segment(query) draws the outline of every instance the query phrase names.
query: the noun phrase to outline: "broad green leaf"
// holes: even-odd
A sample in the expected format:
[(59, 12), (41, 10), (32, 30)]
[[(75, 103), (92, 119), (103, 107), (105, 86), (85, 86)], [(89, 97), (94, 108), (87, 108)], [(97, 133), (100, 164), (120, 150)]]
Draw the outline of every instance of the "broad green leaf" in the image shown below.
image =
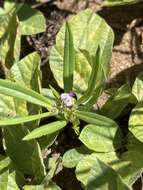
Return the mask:
[(73, 38), (72, 33), (70, 27), (70, 26), (67, 21), (65, 31), (65, 36), (64, 53), (64, 57), (63, 70), (63, 74), (64, 90), (65, 92), (69, 92), (72, 91), (73, 83), (73, 76), (75, 61), (75, 55), (73, 43)]
[[(40, 61), (40, 57), (37, 52), (34, 52), (29, 54), (19, 61), (15, 62), (15, 63), (11, 68), (7, 76), (7, 78), (8, 78), (13, 81), (22, 86), (27, 87), (35, 91), (40, 92), (41, 83), (40, 78), (40, 64), (39, 66)], [(22, 104), (22, 102), (21, 100), (15, 99), (15, 103), (18, 110), (19, 109), (22, 107), (22, 110), (24, 107), (26, 111), (28, 105), (28, 113), (26, 114), (31, 114), (31, 115), (39, 113), (40, 109), (40, 106), (39, 106), (25, 102), (24, 100)], [(18, 106), (18, 104), (22, 105), (23, 106)], [(36, 126), (37, 126), (36, 122), (35, 125)]]
[(76, 168), (76, 175), (79, 181), (81, 181), (84, 186), (86, 186), (90, 177), (91, 177), (90, 172), (93, 167), (94, 167), (95, 161), (97, 158), (104, 162), (104, 163), (109, 164), (109, 166), (113, 168), (122, 178), (124, 182), (130, 186), (132, 185), (141, 174), (142, 173), (143, 159), (142, 153), (143, 149), (143, 143), (142, 143), (133, 137), (133, 135), (128, 137), (128, 145), (127, 149), (129, 150), (120, 155), (120, 157), (118, 158), (115, 152), (103, 153), (94, 153), (90, 155), (84, 157), (78, 164)]
[(113, 162), (115, 161), (117, 162), (118, 160), (114, 152), (112, 154), (112, 152), (110, 153), (93, 153), (84, 157), (77, 165), (76, 168), (76, 176), (79, 181), (82, 182), (83, 185), (86, 186), (91, 175), (90, 176), (90, 171), (95, 164), (97, 159), (97, 158), (101, 160), (106, 163), (109, 163), (113, 161)]
[(4, 3), (4, 8), (6, 12), (10, 12), (12, 10), (16, 8), (16, 2), (15, 2), (11, 0), (5, 0)]
[(126, 139), (127, 139), (128, 143), (127, 145), (127, 149), (128, 151), (124, 153), (123, 154), (121, 158), (123, 159), (121, 160), (125, 160), (130, 161), (130, 167), (125, 171), (123, 171), (125, 179), (126, 179), (126, 182), (131, 185), (132, 184), (139, 178), (141, 177), (143, 168), (143, 153), (142, 155), (143, 149), (143, 143), (138, 140), (130, 133), (129, 133)]
[(1, 95), (0, 93), (0, 119), (3, 119), (3, 117), (15, 117), (16, 116), (15, 105), (12, 98), (7, 96)]
[(56, 132), (60, 130), (66, 126), (67, 122), (65, 121), (55, 121), (57, 122), (53, 122), (45, 125), (33, 130), (32, 132), (24, 137), (23, 140), (30, 140), (32, 139), (42, 137), (40, 136), (51, 134)]
[(129, 129), (132, 134), (140, 141), (143, 142), (143, 103), (139, 103), (132, 111), (129, 119)]
[[(79, 93), (84, 93), (88, 86), (88, 83), (91, 71), (91, 66), (87, 59), (83, 54), (80, 49), (90, 52), (90, 55), (95, 55), (97, 50), (97, 47), (100, 46), (101, 50), (100, 54), (101, 58), (102, 68), (104, 68), (106, 76), (107, 75), (108, 75), (110, 59), (111, 59), (111, 55), (114, 35), (112, 30), (102, 18), (89, 9), (82, 11), (78, 14), (77, 15), (70, 18), (68, 22), (70, 26), (73, 36), (73, 41), (75, 52), (75, 66), (74, 79), (73, 90)], [(64, 47), (65, 27), (65, 23), (59, 32), (56, 39), (56, 44), (52, 49), (50, 57), (50, 66), (56, 80), (61, 88), (63, 88), (63, 69)], [(99, 80), (102, 82), (105, 76), (101, 75)]]
[(91, 153), (91, 151), (84, 146), (82, 146), (80, 147), (71, 149), (65, 152), (63, 156), (63, 159), (62, 159), (64, 167), (69, 168), (71, 168), (76, 167), (76, 166), (81, 160), (82, 159), (87, 155)]
[(113, 125), (109, 126), (108, 127), (103, 125), (103, 126), (94, 125), (88, 124), (90, 125), (86, 125), (81, 132), (79, 138), (85, 146), (92, 150), (96, 151), (97, 152), (111, 152), (115, 150), (114, 145), (114, 139), (117, 131), (117, 127)]
[(125, 84), (126, 85), (121, 86), (114, 95), (110, 97), (108, 101), (104, 104), (100, 111), (100, 114), (104, 115), (112, 119), (116, 119), (124, 109), (127, 105), (129, 102), (129, 100), (131, 96), (131, 89), (129, 85)]
[[(43, 161), (39, 144), (34, 140), (29, 142), (25, 142), (21, 140), (25, 135), (29, 133), (29, 131), (37, 126), (38, 126), (38, 120), (28, 123), (22, 125), (16, 126), (15, 126), (11, 128), (7, 126), (3, 131), (4, 143), (4, 145), (6, 148), (7, 155), (12, 159), (16, 168), (17, 168), (23, 173), (27, 175), (32, 175), (34, 178), (34, 182), (37, 183), (41, 182), (45, 175), (45, 169)], [(39, 66), (38, 68), (39, 62), (38, 63), (39, 57), (35, 54), (29, 54), (31, 55), (27, 56), (19, 62), (14, 64), (10, 72), (9, 77), (8, 75), (9, 80), (16, 81), (20, 87), (28, 89), (30, 88), (36, 91), (39, 91)], [(25, 116), (29, 114), (38, 114), (40, 110), (40, 106), (36, 106), (34, 110), (33, 104), (28, 103), (23, 100), (10, 97), (5, 95), (1, 95), (3, 103), (1, 101), (0, 104), (0, 108), (3, 107), (0, 110), (0, 116), (3, 111), (5, 107), (8, 112), (9, 113), (4, 112), (4, 117), (8, 115), (12, 117), (21, 117)], [(22, 79), (21, 77), (20, 79), (21, 74), (25, 73), (27, 73), (28, 78), (24, 74)], [(18, 82), (18, 77), (16, 76), (19, 76), (19, 80)], [(36, 58), (37, 56), (37, 61), (35, 60)], [(23, 69), (18, 69), (19, 67)], [(30, 69), (25, 69), (28, 67)]]
[(10, 163), (11, 165), (10, 159), (8, 157), (4, 157), (0, 156), (0, 190), (19, 190), (18, 185), (17, 187), (16, 180), (15, 171), (12, 171), (11, 168)]
[(0, 121), (0, 126), (4, 127), (5, 126), (15, 125), (24, 123), (39, 119), (46, 117), (51, 117), (55, 115), (56, 114), (51, 112), (47, 112), (45, 113), (39, 114), (27, 116), (20, 117), (7, 119), (8, 118), (2, 119)]
[(46, 29), (46, 22), (43, 14), (39, 11), (35, 9), (33, 9), (29, 6), (25, 4), (23, 4), (23, 5), (19, 12), (18, 13), (18, 17), (20, 22), (20, 26), (21, 34), (24, 35), (30, 35), (40, 33), (45, 31)]
[[(26, 86), (30, 88), (36, 90), (34, 91), (39, 91), (39, 84), (37, 83), (40, 83), (40, 57), (37, 52), (32, 52), (23, 58), (19, 61), (15, 62), (13, 66), (11, 68), (9, 74), (8, 72), (8, 77), (10, 77), (10, 79), (21, 85)], [(31, 79), (33, 80), (30, 80)]]
[(135, 96), (138, 102), (143, 101), (143, 72), (139, 74), (136, 79), (133, 85), (132, 90), (133, 95)]
[(32, 90), (28, 88), (15, 83), (16, 82), (10, 82), (12, 81), (0, 79), (0, 93), (6, 95), (16, 98), (24, 100), (30, 102), (34, 104), (40, 105), (47, 108), (47, 109), (51, 109), (51, 105), (50, 100), (49, 100), (40, 94), (35, 91)]
[(117, 174), (115, 170), (114, 170), (108, 165), (98, 159), (97, 158), (95, 162), (96, 162), (90, 171), (90, 176), (88, 180), (87, 189), (88, 190), (99, 190), (100, 187), (100, 190), (113, 190), (117, 189), (122, 190), (131, 190), (131, 188), (125, 184), (120, 176), (120, 175)]
[(76, 169), (76, 176), (79, 181), (85, 186), (87, 186), (88, 182), (88, 181), (92, 175), (89, 174), (91, 174), (90, 172), (92, 168), (93, 168), (96, 163), (96, 160), (99, 159), (105, 163), (106, 164), (107, 164), (115, 170), (122, 178), (125, 184), (131, 185), (131, 181), (132, 177), (131, 172), (132, 174), (132, 164), (130, 160), (124, 157), (125, 158), (119, 159), (117, 156), (115, 152), (110, 152), (108, 153), (93, 153), (90, 155), (86, 156), (77, 164)]
[(99, 127), (105, 127), (103, 128), (108, 127), (106, 128), (110, 127), (114, 127), (117, 128), (117, 126), (116, 122), (115, 122), (109, 118), (106, 117), (95, 113), (93, 112), (80, 111), (76, 111), (75, 114), (78, 118), (88, 123), (95, 125)]
[(1, 8), (0, 10), (1, 10), (0, 14), (1, 12), (0, 17), (0, 37), (1, 39), (4, 35), (8, 27), (11, 17), (11, 15), (6, 15), (5, 10)]
[(143, 149), (143, 143), (136, 138), (131, 132), (129, 132), (127, 138), (127, 148), (129, 151), (133, 150), (131, 151), (136, 151), (142, 153)]
[(13, 161), (16, 167), (17, 168), (23, 173), (29, 175), (34, 175), (37, 182), (40, 182), (43, 178), (45, 174), (43, 160), (42, 162), (42, 157), (40, 152), (40, 148), (37, 142), (33, 140), (34, 141), (28, 142), (22, 141), (22, 139), (25, 135), (29, 133), (29, 130), (24, 126), (20, 126), (18, 127), (14, 127), (11, 129), (9, 128), (4, 130), (4, 133), (5, 145), (7, 148), (6, 153), (7, 151), (7, 153)]
[[(3, 23), (2, 25), (3, 29), (1, 34), (0, 49), (0, 60), (4, 66), (5, 65), (8, 68), (10, 68), (17, 59), (18, 61), (20, 54), (20, 46), (21, 36), (20, 34), (18, 21), (15, 12), (10, 12), (9, 14), (5, 14), (3, 17), (3, 19), (6, 19), (1, 23)], [(0, 27), (1, 29), (1, 25)]]
[[(102, 63), (100, 63), (100, 47), (98, 47), (96, 54), (97, 55), (92, 56), (91, 59), (92, 60), (91, 63), (91, 72), (90, 77), (88, 83), (88, 87), (84, 94), (77, 102), (79, 104), (86, 102), (88, 99), (89, 101), (90, 96), (91, 98), (93, 94), (97, 87), (100, 86), (101, 88), (101, 84), (99, 79), (97, 78), (100, 78), (100, 75), (104, 75), (104, 70), (102, 70)], [(106, 76), (105, 79), (106, 81)]]
[[(122, 162), (125, 161), (126, 161), (130, 162), (129, 166), (125, 168), (121, 168), (123, 169), (119, 171), (122, 175), (123, 174), (124, 181), (130, 185), (130, 186), (134, 183), (135, 183), (136, 180), (141, 177), (142, 172), (143, 168), (142, 169), (143, 161), (142, 163), (143, 158), (141, 153), (136, 151), (131, 151), (133, 150), (125, 152), (122, 156)], [(125, 169), (126, 171), (126, 172), (124, 171)]]
[(141, 1), (139, 0), (105, 0), (103, 4), (105, 6), (110, 6), (108, 7), (112, 6), (110, 7), (115, 6), (128, 5), (138, 3)]

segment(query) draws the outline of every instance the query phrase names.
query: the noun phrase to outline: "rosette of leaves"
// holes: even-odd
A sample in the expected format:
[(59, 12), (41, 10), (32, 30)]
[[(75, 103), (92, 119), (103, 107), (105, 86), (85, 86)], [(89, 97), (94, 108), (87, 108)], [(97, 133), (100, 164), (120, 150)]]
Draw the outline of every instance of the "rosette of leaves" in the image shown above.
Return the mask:
[[(56, 164), (52, 164), (51, 169), (47, 174), (41, 152), (44, 147), (41, 141), (41, 137), (46, 141), (46, 147), (50, 146), (55, 140), (60, 131), (65, 128), (72, 127), (75, 132), (79, 137), (79, 140), (87, 147), (85, 150), (86, 157), (76, 151), (77, 158), (83, 158), (80, 163), (78, 159), (76, 162), (77, 167), (76, 172), (77, 178), (82, 184), (85, 189), (95, 189), (99, 188), (106, 189), (111, 186), (114, 189), (129, 189), (129, 188), (116, 170), (116, 162), (114, 169), (110, 163), (116, 158), (116, 150), (118, 146), (118, 126), (116, 122), (109, 118), (92, 111), (92, 107), (103, 91), (108, 75), (114, 35), (112, 30), (103, 19), (88, 9), (71, 18), (68, 23), (64, 24), (57, 37), (56, 44), (51, 51), (50, 66), (56, 80), (60, 87), (63, 88), (63, 93), (61, 94), (55, 90), (51, 85), (49, 89), (41, 89), (40, 83), (39, 56), (35, 53), (29, 55), (20, 61), (15, 63), (11, 68), (9, 72), (6, 80), (0, 79), (1, 111), (0, 125), (3, 131), (4, 145), (7, 154), (11, 159), (14, 164), (15, 168), (23, 174), (30, 176), (31, 182), (38, 185), (26, 185), (25, 189), (47, 188), (48, 189), (60, 189), (51, 180), (55, 173), (56, 169)], [(48, 119), (50, 117), (55, 117), (54, 121), (41, 126), (40, 120), (44, 118)], [(101, 176), (104, 175), (104, 180), (100, 180), (96, 187), (94, 180)], [(42, 106), (47, 111), (41, 113)], [(84, 159), (89, 159), (89, 163), (84, 162)], [(92, 155), (87, 155), (87, 148), (89, 149), (88, 154)], [(71, 167), (75, 166), (74, 161)], [(118, 158), (114, 160), (118, 163)], [(129, 164), (125, 162), (124, 165)], [(113, 177), (115, 180), (113, 184)]]

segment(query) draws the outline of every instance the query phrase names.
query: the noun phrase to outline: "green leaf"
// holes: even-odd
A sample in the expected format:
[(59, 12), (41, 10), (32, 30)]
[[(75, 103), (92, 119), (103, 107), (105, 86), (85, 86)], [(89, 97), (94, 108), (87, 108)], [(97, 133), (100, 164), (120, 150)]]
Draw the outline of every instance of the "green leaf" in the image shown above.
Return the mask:
[[(29, 123), (21, 124), (18, 126), (8, 127), (8, 126), (3, 129), (4, 147), (5, 145), (7, 155), (12, 159), (15, 166), (18, 170), (24, 174), (29, 175), (34, 177), (33, 183), (40, 183), (46, 174), (42, 156), (39, 144), (35, 140), (28, 142), (21, 140), (25, 135), (29, 133), (29, 130), (33, 129), (39, 125), (39, 120), (37, 120)], [(16, 81), (20, 87), (23, 87), (27, 89), (31, 88), (36, 90), (32, 92), (39, 91), (39, 66), (38, 68), (39, 62), (35, 60), (38, 56), (30, 54), (24, 58), (19, 62), (15, 63), (10, 71), (10, 73), (7, 77), (11, 80)], [(1, 118), (9, 116), (12, 117), (22, 117), (27, 115), (36, 114), (40, 113), (40, 109), (39, 105), (34, 108), (33, 104), (28, 103), (23, 100), (14, 98), (1, 94), (0, 109), (0, 114)], [(21, 75), (23, 73), (23, 79), (22, 81)], [(24, 74), (27, 73), (28, 77)], [(17, 79), (19, 75), (19, 80)]]
[(142, 174), (142, 170), (143, 162), (142, 163), (143, 158), (141, 153), (137, 151), (133, 150), (131, 150), (126, 152), (122, 155), (122, 163), (123, 161), (127, 161), (129, 162), (129, 166), (125, 168), (122, 168), (119, 172), (124, 175), (123, 176), (125, 182), (129, 184), (128, 185), (132, 186), (136, 181), (136, 180), (140, 178)]
[(50, 181), (51, 182), (47, 185), (28, 185), (24, 186), (24, 190), (61, 190), (61, 188), (57, 186), (54, 182)]
[(138, 102), (143, 101), (143, 72), (139, 74), (136, 79), (133, 85), (132, 89), (132, 93), (136, 98)]
[[(8, 78), (13, 81), (22, 86), (27, 87), (39, 93), (40, 92), (41, 84), (40, 71), (40, 67), (39, 63), (40, 61), (40, 57), (37, 52), (34, 52), (29, 54), (19, 61), (15, 62), (15, 63), (11, 68), (7, 76), (7, 78)], [(26, 110), (28, 106), (28, 113), (24, 115), (30, 114), (31, 115), (39, 113), (40, 109), (40, 106), (33, 104), (27, 103), (26, 101), (22, 101), (18, 99), (15, 99), (15, 102), (17, 109), (21, 109), (21, 107)], [(35, 123), (35, 126), (39, 125), (37, 124), (39, 123)], [(53, 104), (52, 101), (51, 104)], [(19, 106), (17, 105), (20, 104)]]
[[(108, 153), (93, 153), (89, 155), (84, 157), (78, 164), (76, 168), (76, 176), (79, 181), (86, 187), (87, 187), (88, 182), (91, 177), (92, 177), (92, 173), (91, 172), (93, 168), (97, 163), (97, 159), (99, 159), (104, 162), (104, 163), (109, 165), (111, 167), (120, 175), (124, 177), (126, 174), (129, 167), (130, 169), (130, 165), (128, 161), (123, 161), (125, 160), (120, 161), (118, 157), (117, 157), (115, 152), (112, 152)], [(124, 181), (124, 178), (123, 179)]]
[(143, 143), (141, 142), (137, 139), (130, 133), (129, 133), (126, 139), (128, 143), (127, 145), (127, 149), (128, 151), (123, 154), (121, 158), (123, 159), (121, 160), (126, 160), (130, 162), (130, 166), (126, 171), (126, 173), (124, 170), (124, 176), (126, 180), (130, 185), (135, 183), (136, 180), (141, 177), (142, 173), (143, 159), (143, 153), (142, 155), (143, 149)]
[(30, 35), (40, 33), (45, 31), (46, 29), (46, 22), (44, 17), (42, 13), (39, 11), (35, 9), (33, 9), (29, 6), (25, 4), (23, 4), (23, 5), (19, 12), (18, 11), (18, 16), (20, 23), (20, 30), (22, 35)]
[(88, 180), (87, 189), (88, 190), (98, 190), (100, 187), (100, 190), (104, 190), (108, 189), (113, 190), (117, 189), (122, 190), (131, 190), (131, 188), (124, 183), (122, 179), (111, 167), (107, 165), (103, 162), (98, 159), (96, 159), (96, 162), (93, 167), (90, 171), (90, 176)]
[(1, 119), (0, 122), (0, 126), (4, 127), (5, 126), (15, 125), (24, 123), (39, 119), (46, 117), (51, 117), (55, 115), (57, 113), (47, 112), (45, 113), (39, 114), (27, 116), (20, 117), (7, 119)]
[(4, 131), (5, 147), (6, 145), (7, 149), (6, 151), (9, 156), (13, 161), (15, 166), (23, 173), (29, 175), (33, 175), (36, 182), (41, 182), (41, 181), (45, 175), (45, 170), (43, 161), (39, 145), (35, 140), (28, 142), (22, 141), (22, 139), (25, 135), (29, 133), (29, 130), (24, 126), (19, 126), (21, 127), (6, 128)]
[(138, 104), (137, 105), (132, 111), (129, 119), (129, 129), (132, 134), (140, 141), (143, 142), (143, 103), (142, 102)]
[(108, 126), (89, 125), (91, 124), (87, 125), (86, 125), (81, 132), (79, 138), (85, 146), (92, 150), (96, 151), (97, 152), (110, 152), (114, 151), (114, 139), (118, 128), (116, 126), (112, 125), (107, 127)]
[(112, 153), (93, 153), (84, 157), (77, 165), (76, 168), (76, 176), (79, 181), (85, 186), (87, 186), (88, 180), (89, 179), (91, 175), (90, 174), (90, 170), (92, 169), (96, 162), (97, 158), (101, 160), (106, 163), (109, 163), (113, 161), (113, 163), (118, 160), (115, 154), (115, 153), (110, 152)]
[(117, 127), (117, 124), (112, 120), (106, 117), (92, 112), (80, 111), (76, 111), (75, 114), (78, 118), (88, 123), (95, 125), (99, 127)]
[[(91, 67), (92, 65), (90, 77), (88, 83), (88, 87), (84, 94), (77, 102), (77, 104), (81, 104), (85, 102), (91, 97), (92, 97), (93, 94), (97, 87), (100, 86), (100, 87), (102, 86), (99, 79), (97, 79), (101, 77), (99, 76), (104, 74), (104, 71), (99, 67), (101, 67), (102, 63), (100, 63), (100, 47), (98, 47), (96, 54), (96, 55), (91, 57)], [(106, 76), (105, 79), (106, 81)], [(101, 71), (99, 70), (101, 69)]]
[(51, 104), (49, 100), (43, 96), (36, 92), (26, 87), (21, 86), (13, 82), (6, 80), (0, 79), (0, 93), (6, 95), (16, 98), (20, 99), (33, 103), (33, 104), (40, 105), (47, 108), (47, 109), (51, 109)]
[(82, 159), (87, 155), (91, 153), (91, 151), (84, 146), (82, 146), (80, 147), (71, 149), (65, 152), (63, 156), (63, 159), (62, 159), (64, 167), (68, 168), (72, 168), (76, 167), (76, 166), (81, 160)]
[(48, 171), (46, 175), (41, 184), (42, 186), (42, 184), (46, 184), (49, 183), (49, 182), (55, 175), (56, 174), (59, 163), (61, 160), (61, 158), (59, 157), (55, 158), (52, 157), (48, 158), (48, 160), (46, 160), (45, 164), (47, 172)]
[[(91, 53), (89, 54), (91, 55), (95, 55), (98, 47), (99, 45), (101, 49), (100, 55), (101, 57), (102, 68), (104, 68), (106, 76), (108, 75), (109, 69), (109, 65), (111, 57), (113, 43), (114, 35), (112, 30), (102, 18), (89, 9), (87, 9), (72, 17), (68, 20), (73, 36), (73, 41), (75, 53), (75, 67), (74, 78), (73, 91), (75, 91), (81, 94), (84, 94), (84, 92), (87, 88), (92, 66), (90, 64), (85, 56), (81, 53), (81, 49)], [(65, 24), (64, 24), (60, 31), (59, 32), (56, 39), (56, 44), (52, 49), (50, 57), (50, 66), (56, 80), (61, 88), (63, 88), (63, 70), (64, 48)], [(104, 80), (104, 77), (102, 74), (100, 80), (102, 84)]]
[(11, 0), (5, 0), (4, 2), (4, 6), (3, 4), (5, 10), (7, 13), (13, 11), (11, 10), (16, 9), (16, 2), (15, 2)]
[(75, 61), (75, 55), (73, 43), (73, 38), (72, 33), (70, 27), (70, 26), (67, 22), (66, 24), (65, 33), (65, 37), (64, 52), (64, 56), (63, 73), (64, 89), (65, 92), (69, 92), (72, 91), (73, 83), (73, 76)]
[(18, 185), (17, 187), (16, 180), (15, 171), (12, 171), (11, 169), (11, 165), (10, 165), (11, 163), (9, 158), (7, 157), (0, 156), (0, 189), (3, 190), (9, 190), (7, 189), (15, 190), (19, 190)]
[(100, 114), (104, 115), (112, 119), (116, 119), (128, 104), (131, 96), (131, 89), (129, 85), (125, 84), (126, 85), (121, 86), (114, 95), (110, 97), (108, 101), (104, 104), (100, 111)]
[(66, 126), (67, 122), (65, 121), (55, 121), (57, 122), (53, 122), (40, 127), (34, 130), (29, 134), (24, 137), (23, 140), (30, 140), (32, 139), (42, 137), (40, 136), (51, 134), (56, 132), (57, 131), (58, 131)]
[(102, 93), (104, 88), (104, 87), (103, 83), (102, 85), (97, 86), (95, 91), (93, 93), (91, 97), (88, 101), (88, 103), (87, 101), (85, 105), (84, 103), (84, 111), (90, 111), (93, 107), (98, 98)]
[(128, 5), (138, 3), (141, 1), (139, 0), (106, 0), (103, 2), (103, 6), (109, 6), (110, 7), (115, 6)]
[(53, 95), (53, 91), (50, 89), (46, 88), (42, 88), (41, 90), (41, 94), (49, 99), (50, 99), (50, 101), (52, 102), (53, 106), (56, 100), (55, 96)]
[(60, 98), (60, 94), (50, 85), (49, 84), (50, 90), (51, 90), (55, 100), (55, 98), (58, 99)]
[(9, 78), (19, 84), (23, 86), (26, 86), (39, 92), (39, 86), (41, 86), (37, 83), (40, 83), (40, 57), (37, 52), (32, 52), (23, 58), (19, 61), (16, 61), (12, 67), (11, 68), (8, 74), (8, 78)]
[(0, 33), (0, 37), (1, 39), (4, 35), (6, 31), (6, 29), (7, 29), (12, 15), (10, 13), (8, 16), (3, 8), (0, 8), (0, 30), (1, 28)]
[[(18, 60), (20, 55), (20, 51), (21, 37), (19, 29), (19, 26), (16, 14), (14, 11), (13, 11), (8, 14), (3, 15), (2, 21), (0, 28), (3, 27), (2, 32), (0, 35), (1, 35), (0, 48), (0, 59), (3, 65), (4, 65), (8, 68), (10, 68), (16, 60)], [(3, 20), (4, 18), (4, 22)]]
[(41, 150), (44, 150), (52, 145), (56, 139), (59, 133), (59, 131), (56, 132), (45, 136), (42, 136), (42, 137), (38, 139), (39, 145), (40, 143)]
[(130, 134), (127, 139), (128, 143), (127, 149), (129, 150), (120, 155), (120, 157), (118, 158), (115, 152), (103, 153), (93, 153), (90, 155), (83, 157), (83, 159), (81, 159), (76, 168), (76, 174), (79, 181), (81, 181), (84, 186), (86, 186), (90, 177), (91, 177), (90, 174), (91, 169), (93, 168), (95, 164), (95, 160), (98, 158), (99, 159), (110, 166), (111, 167), (121, 176), (124, 182), (130, 186), (140, 177), (142, 172), (143, 158), (142, 154), (143, 148), (143, 143), (142, 143), (136, 139), (133, 135)]

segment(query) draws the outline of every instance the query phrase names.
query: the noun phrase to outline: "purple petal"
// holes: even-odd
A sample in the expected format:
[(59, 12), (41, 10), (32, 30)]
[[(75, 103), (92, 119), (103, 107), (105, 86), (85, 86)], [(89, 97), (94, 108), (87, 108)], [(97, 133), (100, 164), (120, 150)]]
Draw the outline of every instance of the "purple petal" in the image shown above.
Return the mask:
[(72, 107), (74, 103), (73, 99), (74, 98), (70, 96), (69, 93), (62, 93), (61, 95), (61, 99), (66, 106), (68, 107)]

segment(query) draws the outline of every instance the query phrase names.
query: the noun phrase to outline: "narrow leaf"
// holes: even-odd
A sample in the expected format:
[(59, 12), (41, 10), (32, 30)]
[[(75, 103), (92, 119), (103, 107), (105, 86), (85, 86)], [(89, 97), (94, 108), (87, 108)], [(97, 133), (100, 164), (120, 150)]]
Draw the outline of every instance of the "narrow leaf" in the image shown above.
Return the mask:
[[(97, 47), (100, 46), (101, 48), (100, 56), (102, 65), (101, 71), (104, 69), (106, 76), (108, 76), (110, 66), (110, 62), (112, 51), (114, 36), (112, 29), (108, 26), (104, 19), (103, 19), (96, 14), (90, 9), (87, 9), (72, 17), (68, 21), (69, 24), (72, 30), (74, 45), (75, 55), (75, 59), (74, 78), (73, 91), (76, 91), (79, 96), (85, 92), (88, 87), (88, 83), (91, 71), (91, 66), (88, 61), (86, 57), (82, 52), (81, 54), (81, 50), (85, 50), (91, 54), (89, 55), (95, 55), (97, 50)], [(63, 82), (63, 69), (64, 47), (65, 25), (63, 25), (58, 34), (56, 40), (56, 45), (52, 48), (50, 56), (50, 66), (54, 76), (58, 84), (62, 89), (64, 85)], [(100, 72), (99, 81), (104, 84), (104, 79), (103, 72)]]
[(50, 90), (51, 88), (52, 94), (53, 94), (55, 98), (59, 99), (60, 97), (59, 93), (50, 85), (49, 84)]
[(100, 84), (99, 86), (96, 86), (96, 88), (93, 93), (91, 98), (84, 104), (84, 106), (86, 110), (87, 111), (91, 110), (91, 109), (97, 100), (100, 95), (102, 94), (104, 86), (104, 84)]
[(24, 100), (28, 102), (42, 106), (48, 109), (51, 109), (52, 106), (50, 100), (47, 100), (49, 99), (36, 92), (28, 88), (24, 87), (21, 86), (13, 82), (6, 80), (0, 79), (0, 93), (6, 95), (16, 98)]
[(106, 117), (95, 113), (82, 111), (76, 111), (75, 113), (78, 118), (88, 123), (92, 123), (91, 124), (103, 127), (103, 126), (105, 127), (109, 127), (113, 126), (117, 127), (117, 124), (112, 120)]
[(56, 115), (56, 113), (49, 112), (45, 112), (47, 113), (38, 114), (27, 116), (20, 117), (14, 118), (8, 118), (10, 119), (6, 118), (8, 119), (4, 118), (3, 120), (0, 120), (0, 125), (1, 127), (9, 125), (13, 125), (20, 124), (28, 122), (39, 119), (46, 117), (50, 117)]
[(41, 137), (41, 136), (51, 134), (57, 131), (58, 131), (66, 126), (67, 122), (65, 121), (55, 121), (57, 122), (53, 122), (40, 127), (34, 130), (29, 134), (24, 137), (23, 140), (28, 140)]
[(65, 37), (64, 54), (64, 63), (63, 68), (64, 66), (63, 71), (64, 71), (63, 74), (64, 87), (64, 91), (67, 92), (71, 91), (73, 86), (73, 76), (75, 61), (74, 49), (73, 42), (73, 38), (72, 33), (70, 27), (68, 23), (66, 23), (65, 33)]
[(91, 62), (92, 68), (92, 69), (88, 83), (88, 87), (84, 94), (77, 102), (79, 104), (86, 102), (92, 95), (94, 91), (96, 86), (98, 86), (99, 81), (97, 81), (98, 77), (98, 75), (100, 64), (100, 48), (99, 45), (96, 53), (96, 55), (91, 57), (92, 63)]

